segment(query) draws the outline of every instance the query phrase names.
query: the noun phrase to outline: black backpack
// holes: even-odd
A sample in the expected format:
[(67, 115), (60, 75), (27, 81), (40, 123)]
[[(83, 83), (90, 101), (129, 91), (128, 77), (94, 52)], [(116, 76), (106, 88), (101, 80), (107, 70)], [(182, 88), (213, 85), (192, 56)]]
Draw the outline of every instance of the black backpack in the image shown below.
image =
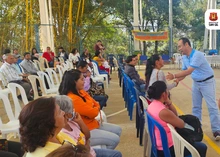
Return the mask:
[(193, 142), (198, 142), (202, 141), (203, 137), (203, 132), (201, 127), (201, 123), (199, 119), (196, 116), (188, 114), (189, 115), (182, 115), (178, 117), (183, 120), (186, 123), (190, 125), (194, 128), (194, 131), (190, 129), (184, 128), (175, 128), (178, 133), (187, 141), (191, 144), (195, 143)]

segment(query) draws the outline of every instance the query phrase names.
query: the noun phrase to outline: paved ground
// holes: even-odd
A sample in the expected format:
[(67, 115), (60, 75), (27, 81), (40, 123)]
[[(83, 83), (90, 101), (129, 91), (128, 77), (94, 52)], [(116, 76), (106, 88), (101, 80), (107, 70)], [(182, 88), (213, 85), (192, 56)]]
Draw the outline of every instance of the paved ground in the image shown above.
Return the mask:
[[(121, 89), (118, 83), (117, 72), (113, 70), (113, 74), (111, 75), (112, 79), (108, 89), (106, 89), (107, 94), (109, 95), (109, 99), (107, 107), (103, 109), (108, 117), (108, 122), (117, 124), (121, 126), (123, 131), (122, 132), (120, 144), (115, 148), (123, 153), (123, 157), (143, 157), (143, 146), (139, 146), (139, 138), (136, 138), (135, 119), (135, 111), (132, 117), (134, 117), (132, 121), (129, 120), (128, 113), (124, 106), (124, 102), (122, 98)], [(179, 112), (187, 113), (191, 113), (191, 86), (192, 82), (190, 77), (187, 77), (186, 79), (179, 83), (178, 87), (171, 91), (173, 103), (178, 107)], [(206, 106), (204, 101), (203, 108), (203, 129), (205, 134), (204, 138), (204, 142), (208, 145), (208, 150), (207, 157), (220, 157), (220, 142), (216, 142), (213, 140), (212, 133), (210, 128), (210, 124), (209, 117)], [(215, 75), (217, 87), (217, 98), (220, 98), (220, 70), (215, 68)], [(4, 122), (7, 120), (7, 119), (3, 110), (3, 106), (0, 102), (0, 115)], [(178, 70), (164, 69), (165, 74), (169, 71), (173, 73), (178, 72)], [(144, 75), (144, 71), (142, 66), (139, 70), (140, 75), (143, 77)]]
[[(121, 137), (121, 141), (116, 149), (121, 151), (124, 157), (143, 157), (143, 146), (139, 146), (139, 140), (140, 139), (136, 138), (135, 119), (132, 121), (130, 121), (128, 116), (127, 111), (125, 111), (118, 114), (108, 118), (108, 122), (114, 123), (120, 125), (123, 130)], [(180, 82), (178, 86), (171, 91), (173, 103), (176, 105), (180, 114), (187, 113), (191, 113), (191, 99), (192, 101), (191, 93), (191, 89), (192, 81), (189, 75), (184, 80)], [(104, 109), (106, 114), (109, 115), (124, 109), (124, 103), (122, 99), (121, 92), (121, 88), (119, 88), (118, 83), (117, 77), (113, 72), (112, 78), (113, 78), (109, 87), (110, 88), (106, 90), (110, 97), (109, 99), (107, 108)], [(210, 124), (209, 116), (205, 102), (203, 100), (203, 117), (202, 115), (203, 120), (202, 124), (204, 133), (205, 133), (203, 142), (207, 144), (208, 148), (207, 157), (216, 157), (220, 156), (220, 142), (215, 142), (212, 135)], [(220, 69), (214, 69), (217, 87), (216, 90), (216, 94), (217, 98), (220, 98)], [(164, 73), (170, 72), (175, 73), (179, 71), (178, 69), (170, 69), (167, 67), (163, 69)], [(143, 67), (137, 67), (142, 78), (144, 78), (144, 72)], [(133, 116), (135, 118), (135, 111)]]

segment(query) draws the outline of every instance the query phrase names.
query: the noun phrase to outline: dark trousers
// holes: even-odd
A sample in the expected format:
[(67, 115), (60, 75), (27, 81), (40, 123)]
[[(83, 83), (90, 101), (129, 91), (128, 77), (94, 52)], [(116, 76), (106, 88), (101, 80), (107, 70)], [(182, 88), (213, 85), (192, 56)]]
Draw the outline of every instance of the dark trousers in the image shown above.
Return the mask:
[[(192, 146), (197, 150), (201, 157), (206, 157), (207, 147), (204, 143), (200, 142), (195, 142)], [(173, 146), (169, 148), (170, 150), (171, 157), (175, 157), (174, 147)], [(158, 157), (164, 157), (164, 152), (160, 150), (158, 150), (157, 153), (158, 153)], [(192, 154), (186, 149), (184, 151), (184, 156), (188, 156)]]
[(100, 105), (100, 109), (102, 109), (105, 105), (106, 107), (106, 103), (108, 99), (109, 98), (103, 95), (94, 95), (93, 98), (94, 100), (98, 101)]
[(8, 141), (8, 151), (1, 151), (0, 149), (0, 157), (22, 157), (24, 155), (24, 151), (22, 151), (22, 147), (21, 143), (12, 141)]
[(10, 81), (10, 83), (16, 83), (22, 86), (24, 89), (28, 99), (29, 97), (30, 99), (30, 91), (32, 88), (31, 84), (28, 82), (21, 80), (13, 80), (15, 81)]

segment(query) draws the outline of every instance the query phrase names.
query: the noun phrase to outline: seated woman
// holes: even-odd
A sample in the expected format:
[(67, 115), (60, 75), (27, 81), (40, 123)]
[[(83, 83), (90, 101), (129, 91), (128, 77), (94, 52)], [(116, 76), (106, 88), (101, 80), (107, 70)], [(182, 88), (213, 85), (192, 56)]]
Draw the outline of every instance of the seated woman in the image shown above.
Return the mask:
[(59, 106), (55, 104), (55, 98), (49, 97), (51, 98), (47, 98), (41, 97), (25, 105), (21, 112), (19, 116), (20, 127), (19, 129), (21, 137), (21, 143), (23, 147), (24, 151), (28, 152), (27, 153), (26, 157), (44, 157), (51, 152), (61, 146), (61, 144), (65, 141), (63, 140), (67, 140), (73, 144), (76, 145), (77, 141), (75, 141), (70, 137), (66, 134), (59, 131), (64, 127), (64, 111), (60, 110)]
[(38, 60), (39, 58), (39, 54), (36, 48), (32, 48), (31, 55), (31, 60), (33, 61), (34, 60)]
[(105, 60), (102, 56), (100, 51), (96, 51), (94, 56), (93, 59), (93, 60), (97, 62), (100, 69), (101, 70), (106, 70), (104, 71), (108, 72), (109, 75), (110, 69), (111, 68), (107, 68), (103, 65), (106, 64), (107, 60), (106, 62)]
[(57, 95), (59, 96), (55, 96), (56, 102), (60, 107), (60, 109), (64, 111), (65, 113), (65, 126), (61, 131), (67, 134), (75, 140), (78, 141), (83, 141), (80, 143), (85, 143), (88, 148), (88, 151), (90, 148), (90, 153), (91, 157), (103, 157), (101, 156), (110, 157), (120, 157), (122, 156), (121, 153), (115, 150), (107, 149), (94, 149), (91, 147), (90, 146), (90, 139), (89, 141), (90, 136), (90, 132), (89, 130), (83, 121), (81, 117), (78, 113), (74, 111), (72, 101), (68, 96), (64, 95)]
[(169, 84), (166, 81), (166, 79), (164, 73), (161, 69), (164, 65), (164, 64), (163, 60), (161, 56), (157, 54), (155, 54), (151, 56), (147, 61), (146, 71), (145, 73), (146, 81), (146, 85), (147, 87), (152, 85), (155, 81), (162, 81), (166, 83), (167, 85), (167, 89), (170, 90), (175, 87), (177, 86), (179, 81), (177, 80), (176, 79), (173, 83)]
[(105, 106), (107, 106), (106, 103), (108, 99), (108, 95), (106, 94), (105, 93), (104, 88), (101, 88), (101, 87), (96, 84), (98, 84), (102, 85), (104, 87), (103, 83), (102, 82), (98, 83), (93, 82), (92, 78), (91, 77), (91, 73), (88, 69), (88, 63), (85, 61), (80, 61), (77, 66), (77, 69), (83, 74), (84, 78), (84, 90), (88, 92), (90, 95), (92, 97), (97, 101), (99, 102), (101, 109)]
[(69, 61), (72, 62), (74, 66), (76, 66), (80, 60), (80, 56), (78, 50), (75, 48), (73, 48), (71, 52), (69, 54)]
[(72, 99), (72, 103), (74, 104), (75, 110), (77, 112), (81, 115), (82, 119), (89, 129), (91, 134), (91, 146), (100, 145), (106, 145), (108, 149), (113, 149), (118, 145), (120, 138), (121, 131), (121, 127), (118, 126), (113, 124), (108, 123), (104, 123), (100, 124), (99, 123), (95, 118), (99, 113), (100, 111), (100, 107), (99, 103), (94, 100), (87, 92), (83, 90), (84, 86), (84, 78), (81, 72), (78, 70), (72, 69), (74, 70), (67, 71), (64, 73), (59, 89), (59, 93), (62, 95), (66, 95)]
[[(175, 156), (171, 132), (168, 127), (167, 124), (168, 123), (178, 128), (184, 128), (187, 124), (181, 119), (177, 116), (177, 113), (175, 108), (172, 104), (168, 97), (168, 93), (166, 84), (162, 81), (156, 81), (149, 87), (148, 92), (149, 98), (150, 98), (154, 99), (150, 105), (149, 105), (147, 110), (149, 114), (163, 126), (166, 132), (171, 156), (176, 157)], [(158, 157), (162, 157), (164, 156), (161, 139), (158, 129), (155, 129), (156, 139), (157, 148), (158, 152)], [(192, 146), (196, 148), (199, 153), (201, 157), (205, 157), (206, 156), (207, 146), (201, 142), (195, 142)], [(190, 154), (188, 150), (187, 149), (184, 153), (185, 155), (189, 155)]]
[(52, 152), (45, 157), (91, 157), (89, 153), (89, 152), (84, 145), (77, 144), (76, 146), (71, 144), (66, 144), (62, 146)]

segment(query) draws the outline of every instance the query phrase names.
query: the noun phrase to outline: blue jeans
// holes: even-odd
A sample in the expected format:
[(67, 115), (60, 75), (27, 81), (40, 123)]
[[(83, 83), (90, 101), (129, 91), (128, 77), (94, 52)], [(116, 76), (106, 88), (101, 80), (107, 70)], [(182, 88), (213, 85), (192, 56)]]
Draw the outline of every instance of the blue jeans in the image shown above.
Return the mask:
[(120, 152), (116, 150), (106, 149), (102, 149), (94, 148), (95, 154), (96, 152), (96, 157), (122, 157), (122, 156), (121, 152)]
[(192, 92), (192, 97), (193, 107), (192, 109), (193, 115), (197, 116), (200, 120), (201, 122), (202, 120), (202, 98), (204, 98), (206, 102), (209, 111), (209, 115), (211, 124), (211, 128), (213, 133), (216, 131), (220, 131), (220, 117), (219, 110), (216, 103), (216, 89), (214, 77), (204, 82), (197, 82), (193, 81)]
[(121, 131), (122, 131), (121, 127), (117, 125), (103, 122), (98, 129), (91, 130), (90, 133), (91, 133), (90, 144), (92, 146), (102, 145), (106, 145), (106, 148), (111, 149), (115, 149), (115, 148), (118, 144), (120, 140)]
[(102, 95), (94, 95), (93, 98), (94, 100), (98, 101), (100, 105), (100, 107), (101, 111), (103, 107), (107, 105), (106, 104), (107, 100), (108, 100), (106, 96)]

